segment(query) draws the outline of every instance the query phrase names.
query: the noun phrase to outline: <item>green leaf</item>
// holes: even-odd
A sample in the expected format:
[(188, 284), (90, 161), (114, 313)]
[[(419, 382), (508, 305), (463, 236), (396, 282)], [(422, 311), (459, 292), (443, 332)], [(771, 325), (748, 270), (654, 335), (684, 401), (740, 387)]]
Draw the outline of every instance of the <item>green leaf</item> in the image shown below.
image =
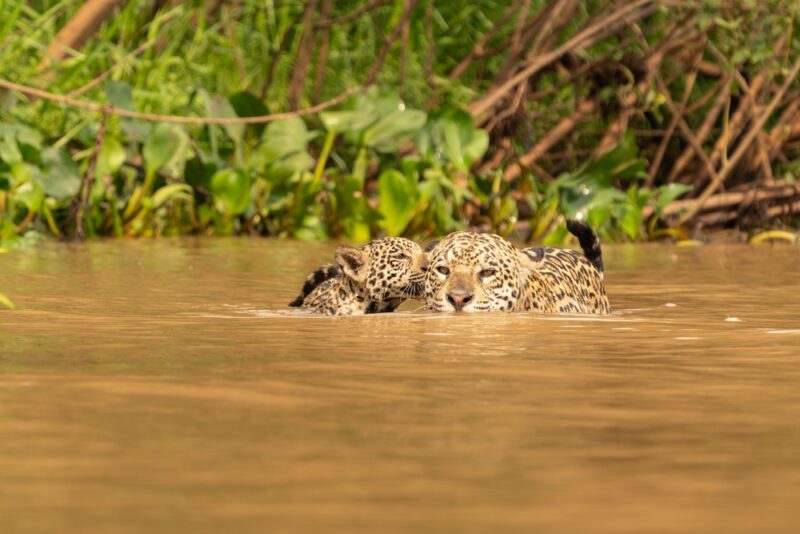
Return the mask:
[(187, 184), (168, 184), (155, 191), (151, 198), (152, 204), (151, 209), (156, 210), (165, 203), (172, 200), (192, 200), (192, 188)]
[[(218, 95), (208, 99), (207, 106), (208, 116), (229, 119), (238, 117), (236, 111), (230, 101), (224, 97)], [(245, 124), (223, 124), (222, 127), (230, 138), (238, 144), (242, 142), (244, 137), (245, 128)]]
[(432, 112), (426, 125), (420, 132), (416, 140), (417, 146), (421, 154), (428, 159), (434, 158), (453, 163), (461, 168), (468, 168), (487, 151), (489, 141), (487, 132), (474, 126), (474, 121), (471, 115), (465, 111), (455, 107), (445, 107)]
[(402, 107), (386, 115), (381, 118), (364, 132), (363, 140), (364, 144), (380, 152), (393, 152), (399, 149), (405, 143), (411, 140), (412, 138), (426, 122), (427, 114), (420, 110), (408, 110)]
[(15, 190), (14, 195), (15, 201), (24, 205), (28, 211), (35, 213), (39, 213), (45, 194), (44, 189), (40, 182), (36, 180), (31, 180), (24, 183)]
[(378, 184), (380, 204), (379, 203), (379, 213), (384, 217), (380, 224), (389, 234), (394, 236), (402, 234), (410, 221), (416, 205), (416, 192), (413, 186), (403, 174), (396, 170), (385, 170), (379, 177)]
[(286, 178), (297, 172), (308, 170), (313, 166), (314, 161), (308, 153), (307, 148), (308, 141), (314, 137), (315, 133), (310, 133), (302, 119), (295, 117), (286, 120), (271, 122), (264, 131), (261, 144), (257, 150), (260, 166), (268, 179), (277, 180)]
[[(128, 83), (120, 81), (108, 81), (105, 86), (106, 97), (113, 106), (117, 108), (129, 111), (136, 111), (136, 107), (132, 95), (132, 87)], [(138, 141), (147, 138), (152, 128), (150, 124), (144, 122), (126, 118), (121, 119), (121, 127), (122, 131), (130, 140)]]
[(103, 145), (98, 155), (96, 164), (95, 177), (99, 179), (104, 176), (116, 173), (122, 166), (126, 159), (126, 153), (120, 141), (116, 137), (108, 136), (103, 140)]
[[(243, 91), (232, 95), (229, 100), (235, 111), (237, 116), (242, 117), (250, 117), (268, 115), (269, 111), (265, 104), (257, 97), (251, 93)], [(255, 124), (247, 125), (247, 128), (251, 129), (257, 136), (261, 136), (266, 126), (266, 122), (259, 124)]]
[(659, 186), (656, 206), (657, 213), (661, 213), (666, 206), (693, 188), (691, 185), (673, 183)]
[(172, 161), (181, 158), (188, 144), (188, 137), (184, 129), (178, 125), (164, 123), (160, 123), (154, 127), (152, 132), (144, 144), (142, 153), (145, 161), (145, 170), (148, 175), (153, 175)]
[(250, 188), (251, 182), (248, 174), (241, 170), (228, 169), (224, 169), (215, 173), (212, 177), (210, 183), (210, 189), (214, 199), (215, 205), (219, 211), (229, 216), (235, 216), (243, 213), (248, 209), (250, 202)]
[(78, 166), (63, 148), (50, 147), (42, 151), (41, 155), (43, 167), (43, 171), (39, 177), (45, 193), (48, 196), (60, 200), (75, 196), (80, 189), (81, 177)]

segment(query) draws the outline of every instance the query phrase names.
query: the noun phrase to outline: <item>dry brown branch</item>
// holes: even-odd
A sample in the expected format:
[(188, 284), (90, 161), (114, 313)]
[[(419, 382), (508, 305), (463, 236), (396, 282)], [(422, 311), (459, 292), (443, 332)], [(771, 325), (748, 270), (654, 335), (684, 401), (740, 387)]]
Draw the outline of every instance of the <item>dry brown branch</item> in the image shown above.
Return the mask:
[(278, 48), (272, 55), (272, 56), (264, 83), (261, 89), (260, 97), (263, 101), (266, 97), (269, 89), (274, 79), (281, 57), (288, 47), (299, 19), (302, 13), (296, 15), (281, 38)]
[(74, 210), (76, 227), (75, 232), (75, 239), (82, 241), (86, 237), (83, 225), (84, 211), (89, 201), (89, 194), (93, 181), (98, 157), (104, 143), (108, 114), (104, 112), (98, 129), (85, 175), (83, 176), (80, 196), (77, 200), (77, 205)]
[(389, 0), (373, 0), (373, 1), (359, 8), (348, 14), (336, 18), (319, 20), (314, 24), (318, 28), (325, 28), (346, 23), (356, 19), (362, 15), (375, 9), (385, 4)]
[(694, 217), (708, 199), (724, 181), (749, 148), (752, 143), (762, 130), (768, 119), (782, 101), (789, 87), (800, 71), (800, 59), (793, 66), (788, 76), (768, 105), (755, 121), (739, 143), (731, 158), (722, 167), (717, 175), (699, 197), (696, 205), (680, 218), (682, 224)]
[(519, 161), (507, 167), (504, 176), (506, 180), (512, 180), (520, 175), (522, 167), (528, 166), (537, 160), (573, 130), (582, 121), (597, 108), (597, 104), (595, 100), (583, 100), (577, 105), (575, 110), (570, 116), (563, 119), (553, 128), (529, 151), (518, 159)]
[[(712, 129), (723, 108), (730, 98), (730, 86), (732, 82), (732, 76), (730, 73), (721, 80), (719, 84), (709, 91), (717, 94), (716, 100), (707, 114), (705, 119), (697, 131), (696, 138), (698, 143), (702, 146)], [(693, 158), (695, 150), (692, 146), (687, 146), (675, 162), (666, 180), (666, 184), (673, 182), (675, 177), (679, 175)]]
[[(433, 36), (432, 17), (433, 6), (430, 2), (426, 4), (424, 18), (424, 22), (426, 42), (427, 46), (425, 62), (425, 75), (433, 94), (433, 89), (435, 89), (434, 63), (436, 50)], [(432, 99), (436, 98), (434, 92)]]
[(387, 55), (389, 51), (400, 35), (405, 24), (411, 15), (419, 0), (410, 0), (405, 7), (402, 15), (391, 33), (386, 39), (383, 47), (379, 53), (368, 74), (363, 84), (366, 87), (371, 85), (376, 81)]
[(0, 79), (0, 87), (35, 97), (95, 112), (107, 113), (111, 115), (146, 121), (201, 125), (259, 124), (273, 121), (314, 114), (339, 104), (362, 89), (359, 87), (352, 88), (331, 99), (314, 106), (294, 111), (259, 116), (226, 118), (216, 117), (190, 117), (136, 112), (110, 106), (83, 101)]
[[(476, 58), (483, 57), (487, 45), (496, 34), (511, 18), (520, 8), (519, 1), (507, 8), (503, 14), (483, 36), (478, 40), (470, 51), (449, 74), (448, 78), (452, 80), (459, 78)], [(426, 30), (430, 24), (426, 23)]]
[[(402, 25), (401, 36), (401, 48), (399, 62), (398, 79), (401, 87), (404, 85), (407, 71), (408, 53), (410, 33), (410, 17), (407, 17)], [(403, 6), (404, 12), (410, 12), (409, 8), (410, 0), (403, 0)]]
[(318, 0), (308, 0), (303, 16), (302, 31), (295, 60), (288, 92), (288, 100), (290, 109), (295, 110), (299, 107), (300, 100), (305, 86), (306, 77), (312, 54), (312, 50), (314, 42), (314, 27), (313, 22)]
[[(319, 38), (313, 98), (313, 103), (318, 103), (322, 97), (322, 93), (329, 49), (330, 41), (330, 28), (326, 26), (322, 28), (321, 34)], [(324, 18), (329, 17), (332, 7), (332, 0), (321, 0), (323, 1), (320, 15)]]
[[(782, 180), (760, 184), (758, 189), (751, 188), (745, 191), (726, 192), (714, 194), (708, 198), (703, 207), (702, 211), (726, 210), (731, 207), (741, 205), (747, 201), (784, 200), (800, 197), (800, 184), (788, 182)], [(677, 215), (684, 211), (692, 208), (698, 203), (698, 199), (675, 200), (663, 209), (663, 214), (667, 217)], [(643, 217), (649, 217), (653, 212), (652, 206), (647, 206), (643, 212)]]
[(656, 78), (659, 89), (665, 97), (665, 104), (672, 115), (678, 118), (677, 125), (692, 148), (697, 156), (703, 164), (708, 175), (715, 179), (717, 178), (717, 173), (713, 163), (703, 149), (702, 145), (686, 122), (682, 115), (676, 107), (664, 82), (659, 75)]
[(44, 70), (66, 57), (70, 50), (78, 50), (97, 30), (118, 3), (118, 0), (87, 0), (70, 20), (58, 33), (48, 47), (47, 52), (40, 65), (40, 69)]
[(648, 172), (648, 177), (645, 183), (648, 187), (652, 185), (659, 170), (668, 145), (671, 139), (680, 119), (685, 115), (688, 101), (697, 78), (698, 70), (692, 70), (687, 78), (680, 104), (676, 114), (672, 115), (669, 123), (650, 165)]
[(568, 52), (573, 50), (587, 47), (608, 36), (617, 32), (623, 26), (639, 20), (653, 13), (657, 7), (651, 0), (636, 0), (615, 11), (591, 25), (586, 27), (553, 51), (540, 55), (531, 61), (515, 75), (477, 100), (472, 102), (469, 107), (469, 111), (473, 116), (480, 117), (494, 108), (513, 88)]

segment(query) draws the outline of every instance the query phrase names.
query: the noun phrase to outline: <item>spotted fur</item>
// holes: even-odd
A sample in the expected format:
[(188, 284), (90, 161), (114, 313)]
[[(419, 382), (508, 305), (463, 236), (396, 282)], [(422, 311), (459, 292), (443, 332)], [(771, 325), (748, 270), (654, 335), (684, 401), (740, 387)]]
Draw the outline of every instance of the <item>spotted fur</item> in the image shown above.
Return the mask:
[(307, 276), (299, 296), (291, 302), (290, 306), (304, 308), (316, 313), (331, 315), (356, 315), (394, 311), (406, 298), (421, 297), (424, 286), (425, 270), (427, 264), (426, 255), (416, 243), (404, 238), (390, 237), (373, 241), (359, 248), (344, 246), (337, 247), (335, 254), (336, 263), (323, 266)]
[(429, 254), (429, 270), (426, 278), (425, 295), (429, 308), (436, 312), (456, 311), (471, 312), (494, 311), (537, 311), (545, 313), (569, 313), (602, 314), (611, 313), (601, 274), (602, 260), (598, 240), (595, 248), (596, 234), (583, 222), (571, 227), (585, 238), (587, 228), (592, 237), (591, 243), (584, 238), (586, 255), (567, 249), (545, 248), (519, 250), (514, 245), (497, 235), (460, 232), (448, 235), (437, 244)]

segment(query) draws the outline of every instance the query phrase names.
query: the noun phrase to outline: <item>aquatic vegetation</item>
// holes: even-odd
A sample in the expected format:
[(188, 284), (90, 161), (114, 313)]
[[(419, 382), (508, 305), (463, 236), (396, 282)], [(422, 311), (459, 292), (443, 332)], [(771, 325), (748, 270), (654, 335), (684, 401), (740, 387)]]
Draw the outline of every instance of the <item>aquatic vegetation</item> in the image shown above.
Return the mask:
[[(564, 240), (563, 217), (585, 218), (606, 240), (685, 239), (693, 226), (736, 226), (749, 230), (793, 225), (798, 211), (796, 99), (799, 42), (789, 30), (799, 15), (777, 1), (752, 9), (717, 3), (661, 5), (647, 0), (614, 4), (480, 0), (467, 5), (456, 2), (255, 2), (127, 2), (110, 15), (100, 12), (92, 38), (64, 51), (55, 37), (82, 7), (78, 2), (11, 0), (0, 28), (0, 80), (8, 90), (0, 93), (0, 242), (11, 243), (35, 234), (59, 237), (255, 234), (306, 239), (346, 238), (362, 242), (380, 235), (424, 236), (471, 228), (555, 244)], [(239, 121), (281, 111), (290, 111), (279, 120), (246, 124)]]

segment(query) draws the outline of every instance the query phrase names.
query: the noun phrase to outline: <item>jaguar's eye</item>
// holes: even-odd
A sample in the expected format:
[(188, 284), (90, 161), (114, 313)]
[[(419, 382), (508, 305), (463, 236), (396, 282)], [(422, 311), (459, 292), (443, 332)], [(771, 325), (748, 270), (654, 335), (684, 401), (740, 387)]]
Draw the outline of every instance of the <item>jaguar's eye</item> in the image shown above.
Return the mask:
[(393, 256), (393, 259), (399, 261), (407, 261), (411, 259), (410, 255), (406, 253), (398, 253)]
[(478, 274), (480, 278), (488, 278), (493, 276), (496, 274), (496, 270), (491, 268), (486, 268), (488, 269), (482, 269)]
[(449, 268), (443, 265), (441, 265), (436, 267), (437, 272), (445, 276), (447, 276), (450, 272)]

